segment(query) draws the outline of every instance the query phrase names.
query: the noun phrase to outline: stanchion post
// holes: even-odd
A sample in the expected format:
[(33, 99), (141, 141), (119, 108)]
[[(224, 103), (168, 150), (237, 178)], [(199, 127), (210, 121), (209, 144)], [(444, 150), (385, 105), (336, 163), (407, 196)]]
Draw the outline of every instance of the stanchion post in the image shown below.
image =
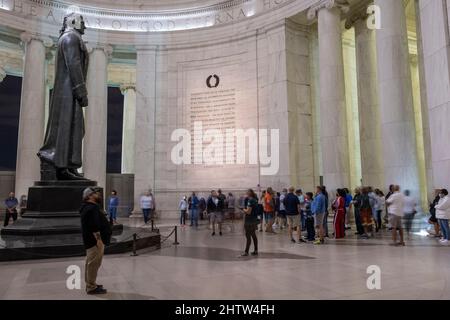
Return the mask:
[(151, 229), (152, 233), (154, 230), (154, 221), (155, 220), (151, 219)]
[(133, 251), (131, 255), (132, 256), (138, 256), (137, 252), (136, 251), (136, 247), (137, 235), (135, 232), (133, 235)]
[(179, 245), (178, 238), (178, 233), (177, 231), (178, 229), (176, 225), (174, 230), (175, 234), (175, 240), (173, 244), (175, 245)]

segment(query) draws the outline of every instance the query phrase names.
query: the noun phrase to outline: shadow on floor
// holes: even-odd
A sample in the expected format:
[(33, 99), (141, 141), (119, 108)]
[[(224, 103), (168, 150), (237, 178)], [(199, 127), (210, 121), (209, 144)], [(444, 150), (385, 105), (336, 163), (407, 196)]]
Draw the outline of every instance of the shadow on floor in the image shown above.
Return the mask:
[[(218, 261), (236, 261), (242, 253), (241, 251), (223, 248), (195, 247), (170, 247), (157, 252), (153, 255), (179, 257), (196, 259)], [(257, 257), (248, 257), (242, 258), (242, 260), (259, 259), (285, 259), (302, 260), (315, 259), (314, 257), (298, 255), (286, 253), (260, 252)]]
[(102, 300), (157, 300), (157, 298), (151, 296), (147, 296), (135, 293), (125, 293), (108, 291), (108, 293), (103, 295), (99, 295), (96, 297)]

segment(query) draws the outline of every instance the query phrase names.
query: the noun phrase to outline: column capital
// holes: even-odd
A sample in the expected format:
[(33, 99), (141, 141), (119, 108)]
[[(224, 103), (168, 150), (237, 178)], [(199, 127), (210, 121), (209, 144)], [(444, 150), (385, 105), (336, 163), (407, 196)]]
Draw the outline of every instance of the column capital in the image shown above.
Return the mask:
[(121, 93), (124, 94), (129, 90), (134, 90), (134, 91), (136, 90), (136, 86), (135, 83), (123, 83), (125, 84), (121, 84), (120, 87)]
[(107, 44), (95, 43), (91, 42), (87, 42), (86, 45), (86, 47), (89, 53), (91, 53), (95, 50), (102, 50), (109, 59), (111, 57), (113, 52), (113, 48), (111, 45)]
[(320, 1), (313, 5), (308, 9), (307, 16), (309, 20), (312, 20), (316, 18), (318, 13), (321, 9), (331, 9), (336, 7), (342, 10), (342, 12), (346, 13), (349, 11), (350, 5), (347, 0), (320, 0)]
[(33, 33), (26, 31), (27, 32), (22, 32), (20, 35), (20, 39), (23, 46), (24, 46), (33, 40), (41, 41), (45, 48), (51, 48), (54, 44), (54, 42), (50, 37), (35, 33)]
[(346, 29), (350, 29), (354, 26), (357, 21), (365, 21), (369, 16), (368, 10), (368, 6), (373, 3), (373, 0), (363, 0), (362, 2), (358, 3), (358, 5), (352, 8), (349, 12), (348, 18), (346, 19), (345, 26)]
[(6, 72), (3, 67), (0, 67), (0, 83), (3, 81), (6, 76)]

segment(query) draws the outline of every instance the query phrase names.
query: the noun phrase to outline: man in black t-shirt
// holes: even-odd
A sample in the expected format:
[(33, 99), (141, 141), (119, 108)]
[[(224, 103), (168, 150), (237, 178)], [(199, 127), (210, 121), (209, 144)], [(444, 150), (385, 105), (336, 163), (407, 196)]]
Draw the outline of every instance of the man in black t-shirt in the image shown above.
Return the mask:
[(86, 252), (85, 274), (86, 290), (87, 294), (104, 294), (108, 292), (104, 289), (102, 285), (97, 285), (96, 281), (98, 270), (101, 266), (105, 244), (108, 245), (111, 234), (111, 228), (106, 216), (99, 205), (102, 201), (101, 193), (94, 188), (88, 188), (83, 191), (83, 203), (80, 209), (82, 236)]

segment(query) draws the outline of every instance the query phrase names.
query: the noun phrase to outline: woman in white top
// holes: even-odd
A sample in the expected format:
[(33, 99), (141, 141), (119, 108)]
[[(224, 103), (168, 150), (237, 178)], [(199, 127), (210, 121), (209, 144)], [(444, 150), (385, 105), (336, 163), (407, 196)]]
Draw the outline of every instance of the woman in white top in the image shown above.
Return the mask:
[(449, 226), (450, 212), (450, 199), (448, 195), (448, 191), (446, 189), (442, 189), (439, 195), (440, 199), (439, 203), (435, 206), (436, 212), (436, 217), (440, 225), (443, 238), (439, 241), (443, 244), (447, 244), (449, 240), (450, 234)]
[(385, 197), (383, 193), (380, 189), (376, 189), (375, 191), (376, 203), (375, 207), (376, 213), (376, 232), (380, 231), (382, 227), (382, 214), (385, 210)]
[(146, 192), (145, 195), (141, 196), (140, 201), (140, 206), (144, 216), (144, 223), (147, 224), (150, 219), (150, 213), (153, 208), (153, 198), (150, 192)]
[(184, 195), (179, 204), (180, 216), (180, 224), (181, 226), (185, 226), (186, 214), (188, 207), (187, 197), (185, 196)]

